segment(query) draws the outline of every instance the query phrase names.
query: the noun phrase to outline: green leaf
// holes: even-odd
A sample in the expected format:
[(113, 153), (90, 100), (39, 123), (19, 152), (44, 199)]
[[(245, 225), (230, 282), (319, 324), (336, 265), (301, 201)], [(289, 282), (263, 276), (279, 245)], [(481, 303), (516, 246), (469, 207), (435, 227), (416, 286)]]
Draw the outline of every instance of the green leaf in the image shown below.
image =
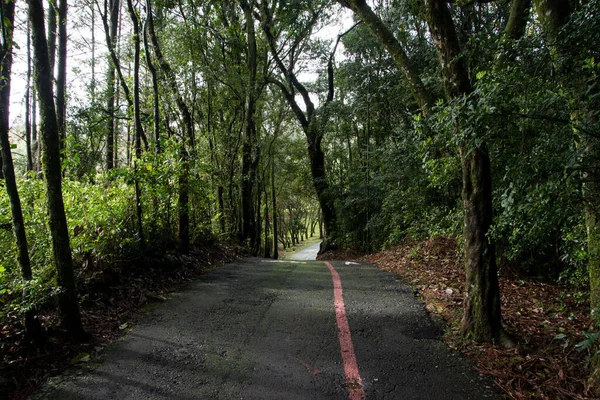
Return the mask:
[(87, 353), (83, 352), (79, 354), (71, 360), (71, 364), (73, 365), (84, 362), (88, 362), (90, 359), (90, 355)]
[(11, 144), (10, 147), (12, 149), (16, 149), (17, 148), (17, 144)]
[(596, 341), (600, 338), (600, 333), (586, 333), (583, 335), (587, 338), (576, 344), (576, 349), (580, 352), (587, 349), (591, 349), (594, 345)]
[(555, 334), (554, 339), (559, 340), (561, 340), (567, 337), (567, 335), (563, 333), (560, 333), (556, 335)]

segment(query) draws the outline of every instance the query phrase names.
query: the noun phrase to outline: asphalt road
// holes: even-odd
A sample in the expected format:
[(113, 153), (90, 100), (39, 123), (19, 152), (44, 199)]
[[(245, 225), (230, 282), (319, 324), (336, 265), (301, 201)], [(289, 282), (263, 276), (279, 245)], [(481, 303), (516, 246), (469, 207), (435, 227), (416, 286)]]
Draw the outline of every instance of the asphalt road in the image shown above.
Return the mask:
[(286, 255), (285, 260), (316, 260), (318, 253), (320, 249), (321, 241), (310, 246), (296, 252)]
[[(497, 397), (491, 381), (474, 372), (466, 362), (439, 341), (440, 329), (431, 319), (408, 287), (398, 282), (394, 275), (382, 272), (373, 266), (333, 262), (330, 270), (323, 261), (276, 261), (255, 258), (244, 260), (213, 271), (171, 298), (144, 318), (132, 331), (105, 351), (99, 363), (83, 374), (74, 373), (42, 391), (42, 398), (65, 399), (359, 399), (480, 399)], [(334, 291), (333, 273), (338, 273), (343, 291), (343, 306), (335, 303), (341, 299), (339, 283)], [(343, 318), (349, 331), (344, 337)], [(353, 376), (352, 357), (358, 376)]]

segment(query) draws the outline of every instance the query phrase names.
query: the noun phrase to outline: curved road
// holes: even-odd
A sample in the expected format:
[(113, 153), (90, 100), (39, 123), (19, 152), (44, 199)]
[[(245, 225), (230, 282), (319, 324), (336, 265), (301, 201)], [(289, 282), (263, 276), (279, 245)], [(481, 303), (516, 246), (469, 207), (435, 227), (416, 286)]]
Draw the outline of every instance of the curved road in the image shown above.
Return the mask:
[(277, 261), (253, 258), (228, 265), (209, 273), (145, 317), (130, 333), (107, 349), (98, 364), (84, 373), (74, 373), (45, 388), (37, 397), (57, 399), (427, 399), (478, 399), (500, 397), (492, 388), (493, 383), (472, 370), (468, 364), (439, 341), (440, 330), (415, 298), (410, 288), (398, 282), (397, 278), (370, 265), (339, 262), (327, 263), (314, 261)]
[(316, 260), (318, 253), (320, 249), (321, 241), (310, 246), (296, 252), (286, 255), (285, 260)]

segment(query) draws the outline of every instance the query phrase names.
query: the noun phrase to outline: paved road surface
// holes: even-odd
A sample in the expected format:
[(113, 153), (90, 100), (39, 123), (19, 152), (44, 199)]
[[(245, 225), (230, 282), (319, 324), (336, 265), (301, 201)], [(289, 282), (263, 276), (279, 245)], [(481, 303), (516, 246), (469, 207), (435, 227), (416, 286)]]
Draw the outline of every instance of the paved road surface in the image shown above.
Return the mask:
[(286, 260), (316, 260), (320, 247), (321, 241), (299, 251), (290, 254), (285, 257)]
[[(74, 374), (42, 392), (43, 398), (62, 399), (360, 399), (473, 399), (494, 398), (493, 384), (472, 370), (466, 362), (438, 341), (439, 331), (407, 286), (398, 283), (396, 277), (372, 266), (334, 262), (330, 268), (321, 261), (278, 261), (259, 259), (246, 259), (211, 272), (152, 312), (125, 337), (109, 347), (98, 366), (81, 375)], [(339, 278), (334, 290), (334, 275)]]

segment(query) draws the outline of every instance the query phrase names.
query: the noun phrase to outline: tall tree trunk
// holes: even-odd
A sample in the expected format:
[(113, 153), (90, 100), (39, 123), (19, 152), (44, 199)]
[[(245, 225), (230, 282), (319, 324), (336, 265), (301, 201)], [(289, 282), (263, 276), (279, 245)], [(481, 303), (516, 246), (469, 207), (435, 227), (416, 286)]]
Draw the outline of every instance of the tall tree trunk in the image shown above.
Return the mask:
[[(107, 87), (106, 97), (108, 118), (106, 125), (106, 142), (105, 165), (106, 170), (108, 171), (114, 168), (115, 150), (114, 150), (116, 118), (115, 117), (115, 72), (116, 68), (113, 59), (109, 55), (108, 66), (106, 75)], [(116, 53), (116, 49), (117, 33), (119, 21), (120, 7), (120, 0), (105, 0), (105, 12), (107, 8), (110, 10), (110, 23), (107, 46), (108, 45), (111, 53)]]
[(512, 61), (514, 57), (510, 53), (512, 42), (524, 37), (526, 27), (529, 17), (529, 13), (531, 6), (531, 0), (513, 0), (508, 20), (504, 30), (504, 36), (501, 40), (499, 52), (496, 64), (497, 68), (505, 65), (508, 61)]
[(261, 232), (262, 228), (261, 225), (262, 221), (261, 214), (261, 207), (262, 195), (261, 197), (262, 190), (260, 186), (260, 182), (257, 182), (256, 189), (257, 193), (256, 194), (256, 217), (255, 236), (253, 240), (254, 243), (253, 254), (257, 255), (260, 253), (261, 243)]
[(66, 143), (66, 85), (67, 63), (67, 0), (58, 0), (58, 56), (56, 84), (56, 110), (60, 141), (60, 151), (64, 150)]
[(42, 144), (41, 139), (38, 134), (37, 109), (38, 100), (37, 99), (37, 89), (34, 83), (32, 86), (32, 93), (31, 100), (32, 104), (31, 111), (32, 140), (34, 145), (34, 156), (34, 170), (39, 172), (41, 169), (41, 162)]
[[(113, 148), (114, 160), (114, 168), (119, 168), (119, 155), (120, 133), (120, 128), (121, 124), (120, 119), (113, 116), (114, 124)], [(115, 104), (120, 106), (122, 88), (119, 84), (114, 87), (116, 92), (115, 97)], [(119, 13), (117, 25), (118, 27), (117, 34), (117, 38), (121, 37), (122, 25), (122, 21), (123, 19), (121, 11)], [(115, 52), (116, 54), (120, 54), (121, 50), (121, 42), (117, 40)]]
[(155, 151), (157, 154), (161, 152), (160, 145), (160, 120), (159, 97), (159, 92), (157, 72), (151, 57), (149, 42), (148, 35), (149, 37), (149, 26), (152, 21), (151, 5), (150, 0), (146, 0), (146, 6), (147, 12), (144, 27), (144, 43), (146, 62), (151, 75), (153, 91), (153, 123), (155, 147)]
[(47, 39), (48, 43), (48, 48), (50, 68), (51, 74), (54, 81), (54, 73), (56, 56), (57, 40), (57, 0), (48, 0), (48, 4), (49, 4), (47, 17), (48, 23)]
[(223, 186), (217, 184), (216, 191), (219, 217), (218, 220), (220, 232), (223, 233), (227, 232), (225, 221), (225, 216), (224, 201), (223, 194), (224, 190)]
[(264, 245), (263, 258), (269, 258), (271, 253), (269, 237), (269, 202), (268, 195), (267, 191), (268, 181), (264, 181), (263, 190), (265, 201), (264, 225)]
[(91, 81), (90, 88), (91, 98), (95, 100), (96, 96), (96, 39), (95, 34), (96, 26), (96, 22), (95, 5), (93, 1), (88, 5), (90, 6), (91, 20)]
[[(19, 194), (17, 187), (9, 137), (9, 119), (11, 74), (13, 59), (12, 53), (15, 10), (15, 5), (13, 1), (0, 0), (0, 8), (3, 19), (2, 29), (2, 45), (0, 49), (1, 70), (0, 99), (0, 153), (3, 177), (10, 205), (13, 225), (13, 231), (18, 251), (18, 261), (24, 282), (32, 280), (32, 275), (24, 222)], [(38, 342), (41, 335), (41, 327), (36, 315), (34, 307), (30, 307), (25, 313), (25, 324), (27, 335)]]
[(256, 145), (257, 136), (255, 120), (256, 106), (256, 85), (257, 63), (257, 52), (253, 10), (254, 8), (254, 0), (248, 2), (244, 0), (240, 2), (245, 15), (246, 29), (247, 61), (246, 64), (247, 69), (246, 94), (246, 101), (244, 127), (244, 138), (242, 146), (241, 187), (242, 232), (241, 241), (247, 243), (251, 249), (256, 250), (257, 222), (255, 212), (253, 194), (256, 178), (256, 172), (253, 152)]
[[(327, 236), (335, 231), (336, 221), (336, 215), (325, 170), (325, 158), (321, 146), (322, 136), (316, 133), (306, 134), (308, 145), (307, 147), (309, 156), (313, 183), (315, 187), (323, 218), (324, 232), (324, 239), (321, 245), (321, 252), (327, 250), (328, 242), (331, 238)], [(309, 127), (309, 131), (315, 128)]]
[[(463, 332), (478, 341), (505, 341), (508, 345), (508, 338), (502, 329), (494, 243), (487, 236), (492, 220), (492, 200), (490, 158), (485, 144), (472, 148), (463, 142), (459, 147), (463, 172), (463, 201), (465, 225), (466, 277), (467, 291), (463, 319)], [(472, 90), (467, 71), (460, 57), (461, 50), (452, 19), (446, 2), (439, 0), (426, 0), (424, 4), (425, 12), (431, 35), (439, 54), (445, 92), (448, 100), (471, 94)], [(432, 104), (430, 95), (426, 93), (417, 72), (408, 60), (402, 46), (367, 5), (365, 0), (339, 0), (341, 4), (354, 10), (366, 23), (390, 53), (410, 84), (414, 97), (424, 113), (428, 115), (428, 109)]]
[(552, 45), (554, 45), (558, 37), (560, 28), (567, 22), (571, 12), (571, 2), (568, 0), (534, 0), (534, 2), (540, 22), (544, 25), (548, 38), (553, 42)]
[(34, 167), (33, 161), (32, 146), (31, 105), (31, 80), (32, 76), (31, 53), (31, 32), (30, 23), (28, 20), (27, 25), (27, 65), (26, 82), (25, 105), (25, 122), (26, 144), (27, 166), (27, 171), (33, 171)]
[(272, 157), (271, 164), (271, 185), (272, 207), (273, 231), (273, 259), (277, 260), (279, 256), (278, 251), (278, 217), (276, 197), (275, 182), (275, 160), (272, 154), (271, 157)]
[(190, 247), (190, 226), (189, 203), (189, 154), (185, 145), (185, 140), (182, 140), (180, 147), (180, 156), (182, 164), (178, 179), (179, 190), (178, 195), (178, 214), (179, 230), (178, 234), (179, 238), (179, 251), (184, 254), (188, 254)]
[(29, 8), (29, 17), (32, 28), (32, 39), (34, 51), (34, 61), (37, 69), (35, 78), (40, 105), (42, 129), (42, 138), (44, 150), (42, 163), (47, 193), (49, 221), (54, 259), (57, 270), (57, 281), (59, 289), (57, 296), (61, 321), (68, 334), (75, 338), (82, 339), (86, 337), (81, 323), (73, 270), (73, 265), (67, 224), (62, 194), (62, 181), (59, 138), (59, 132), (54, 105), (52, 81), (45, 31), (44, 14), (42, 0), (28, 0)]
[(138, 164), (141, 160), (142, 152), (141, 140), (143, 129), (141, 120), (140, 101), (140, 83), (139, 79), (140, 59), (140, 43), (139, 20), (136, 11), (133, 6), (132, 0), (127, 0), (127, 4), (130, 16), (133, 26), (134, 36), (133, 93), (134, 129), (135, 155), (134, 165), (137, 225), (139, 238), (142, 249), (145, 244), (143, 226), (143, 211), (141, 199), (141, 191), (138, 173)]
[(496, 264), (495, 245), (488, 236), (492, 221), (492, 194), (490, 160), (487, 150), (483, 145), (475, 149), (470, 149), (463, 145), (460, 150), (463, 173), (463, 193), (465, 249), (466, 271), (466, 285), (467, 291), (463, 313), (462, 330), (463, 334), (472, 336), (475, 341), (482, 342), (496, 341), (501, 342), (507, 339), (502, 328), (501, 321), (500, 298)]

